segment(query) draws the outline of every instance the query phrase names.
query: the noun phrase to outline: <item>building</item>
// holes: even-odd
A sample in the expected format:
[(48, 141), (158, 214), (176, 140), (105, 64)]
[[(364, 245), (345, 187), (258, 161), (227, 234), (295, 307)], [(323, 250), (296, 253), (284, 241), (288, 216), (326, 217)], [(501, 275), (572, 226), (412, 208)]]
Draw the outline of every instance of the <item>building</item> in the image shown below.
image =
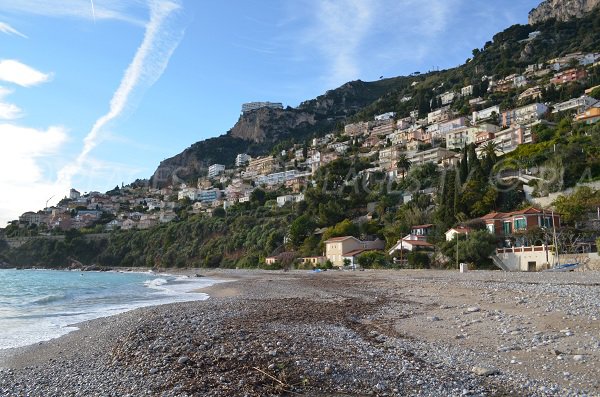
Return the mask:
[(242, 106), (242, 113), (246, 113), (249, 112), (263, 108), (279, 109), (283, 109), (283, 107), (282, 103), (276, 103), (270, 102), (266, 101), (268, 102), (254, 102), (244, 103)]
[(438, 109), (438, 110), (428, 113), (427, 120), (428, 124), (432, 124), (442, 122), (444, 122), (448, 120), (452, 117), (452, 112), (449, 106)]
[(288, 181), (296, 178), (300, 176), (297, 170), (294, 169), (270, 174), (258, 176), (255, 180), (256, 184), (271, 186), (283, 184)]
[(200, 202), (205, 203), (211, 203), (217, 200), (221, 197), (221, 192), (219, 189), (213, 188), (214, 189), (210, 189), (200, 190), (197, 195), (197, 198)]
[(235, 163), (236, 167), (240, 167), (244, 166), (251, 160), (251, 156), (245, 153), (241, 153), (236, 156), (236, 158)]
[(301, 194), (294, 195), (290, 195), (278, 196), (277, 199), (277, 203), (278, 207), (282, 207), (286, 204), (288, 203), (292, 203), (304, 201), (305, 197), (303, 193), (299, 193)]
[(344, 237), (336, 237), (325, 241), (325, 247), (326, 249), (325, 256), (335, 267), (343, 267), (346, 259), (351, 266), (355, 264), (355, 260), (357, 256), (366, 251), (383, 250), (386, 244), (383, 241), (378, 239), (373, 241), (363, 241), (351, 236), (346, 236)]
[(472, 121), (474, 124), (480, 121), (487, 120), (494, 117), (494, 115), (497, 119), (500, 115), (500, 110), (499, 106), (496, 105), (482, 110), (480, 111), (474, 111), (472, 115)]
[(457, 226), (457, 227), (449, 229), (445, 234), (446, 241), (452, 241), (456, 235), (468, 235), (472, 230), (471, 228), (464, 226)]
[(225, 171), (225, 166), (220, 164), (214, 164), (208, 167), (208, 178), (214, 178), (219, 175)]
[(71, 188), (69, 194), (69, 198), (72, 200), (76, 200), (80, 199), (81, 195), (80, 192), (75, 189)]
[(461, 96), (465, 97), (474, 95), (473, 94), (473, 85), (469, 85), (462, 88), (461, 89)]
[(531, 124), (538, 120), (548, 111), (548, 107), (544, 104), (540, 103), (535, 103), (503, 112), (502, 111), (501, 120), (501, 125), (505, 128), (509, 127), (514, 124), (526, 125)]
[(393, 119), (386, 119), (377, 125), (371, 128), (371, 136), (375, 135), (376, 136), (386, 136), (394, 132), (395, 128), (396, 128), (395, 123)]
[(553, 107), (552, 113), (556, 113), (566, 111), (570, 111), (575, 110), (578, 114), (583, 112), (599, 101), (594, 98), (584, 95), (578, 98), (573, 98), (567, 101), (555, 104)]
[(429, 163), (438, 164), (446, 157), (456, 153), (443, 148), (435, 148), (419, 152), (413, 153), (409, 156), (409, 160), (413, 166), (423, 165)]
[(345, 135), (351, 136), (353, 137), (355, 136), (359, 136), (368, 134), (369, 128), (369, 123), (367, 122), (357, 122), (359, 123), (354, 123), (345, 125), (344, 130)]
[(279, 169), (280, 167), (279, 161), (275, 158), (267, 156), (269, 157), (261, 157), (254, 159), (250, 160), (246, 168), (246, 172), (250, 174), (259, 175), (265, 175), (273, 172)]
[(495, 212), (490, 213), (480, 218), (485, 224), (488, 232), (500, 238), (505, 238), (512, 235), (517, 232), (523, 232), (532, 230), (538, 228), (560, 228), (560, 215), (530, 207), (524, 210), (514, 211), (509, 213)]
[(587, 72), (583, 69), (579, 69), (573, 68), (558, 73), (551, 79), (551, 83), (556, 85), (560, 85), (581, 80), (587, 78)]
[(447, 105), (453, 102), (456, 96), (456, 93), (451, 91), (449, 91), (439, 95), (439, 96), (442, 106)]
[(428, 237), (433, 234), (434, 228), (434, 224), (426, 224), (424, 225), (420, 225), (412, 226), (410, 234), (399, 240), (388, 252), (390, 256), (396, 252), (413, 251), (417, 251), (421, 250), (426, 251), (430, 251), (434, 249), (434, 245), (426, 241)]
[(377, 115), (374, 118), (374, 120), (378, 121), (389, 120), (393, 119), (396, 117), (396, 113), (394, 112), (388, 112), (383, 114)]
[(541, 99), (542, 95), (542, 91), (541, 87), (537, 86), (526, 89), (518, 97), (518, 101), (523, 102), (525, 102), (531, 100), (537, 100)]
[(26, 212), (19, 216), (19, 222), (20, 224), (29, 225), (37, 225), (46, 224), (48, 220), (48, 216), (44, 213)]
[(313, 267), (317, 267), (322, 265), (326, 263), (327, 259), (325, 256), (315, 256), (311, 257), (306, 257), (300, 258), (300, 262), (304, 265), (312, 265)]
[(516, 149), (518, 145), (526, 143), (531, 143), (532, 141), (531, 129), (519, 125), (515, 125), (515, 126), (505, 129), (496, 132), (493, 140), (498, 146), (499, 154), (504, 154), (512, 151)]
[(582, 122), (588, 124), (592, 124), (600, 120), (600, 105), (595, 105), (594, 107), (590, 108), (584, 112), (577, 115), (576, 114), (575, 121), (578, 122)]
[(446, 149), (462, 149), (467, 145), (473, 143), (477, 143), (477, 138), (481, 133), (491, 134), (492, 135), (501, 129), (497, 125), (486, 123), (477, 126), (460, 128), (449, 132), (446, 136)]
[(467, 126), (467, 121), (465, 117), (460, 117), (455, 119), (444, 122), (439, 124), (438, 134), (443, 137), (449, 132), (453, 130), (463, 128)]
[(198, 189), (184, 185), (183, 185), (181, 189), (178, 193), (178, 200), (182, 200), (186, 198), (189, 198), (189, 200), (194, 201), (198, 200)]

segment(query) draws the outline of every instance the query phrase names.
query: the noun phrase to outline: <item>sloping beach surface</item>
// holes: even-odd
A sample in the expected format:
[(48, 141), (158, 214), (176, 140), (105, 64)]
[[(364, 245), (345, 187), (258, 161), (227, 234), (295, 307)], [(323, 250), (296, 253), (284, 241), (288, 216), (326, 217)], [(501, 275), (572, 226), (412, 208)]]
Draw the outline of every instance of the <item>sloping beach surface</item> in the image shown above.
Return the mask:
[(600, 395), (600, 273), (593, 272), (560, 274), (534, 273), (407, 271), (322, 272), (223, 272), (203, 273), (214, 278), (233, 280), (204, 289), (211, 297), (207, 300), (146, 308), (81, 324), (80, 330), (60, 338), (30, 347), (0, 353), (0, 395), (58, 396), (67, 395), (140, 396), (264, 396), (275, 395), (364, 396), (368, 395), (395, 396), (537, 396)]

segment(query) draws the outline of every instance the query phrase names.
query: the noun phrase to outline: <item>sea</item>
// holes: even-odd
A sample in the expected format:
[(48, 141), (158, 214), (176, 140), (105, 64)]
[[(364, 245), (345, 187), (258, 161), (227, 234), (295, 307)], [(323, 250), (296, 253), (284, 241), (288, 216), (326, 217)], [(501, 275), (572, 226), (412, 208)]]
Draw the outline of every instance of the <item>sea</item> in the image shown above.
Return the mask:
[(124, 272), (92, 272), (41, 270), (2, 270), (0, 272), (0, 350), (25, 346), (59, 337), (77, 329), (76, 323), (117, 314), (142, 307), (169, 303), (209, 299), (207, 294), (194, 292), (201, 288), (216, 284), (216, 280), (167, 274)]

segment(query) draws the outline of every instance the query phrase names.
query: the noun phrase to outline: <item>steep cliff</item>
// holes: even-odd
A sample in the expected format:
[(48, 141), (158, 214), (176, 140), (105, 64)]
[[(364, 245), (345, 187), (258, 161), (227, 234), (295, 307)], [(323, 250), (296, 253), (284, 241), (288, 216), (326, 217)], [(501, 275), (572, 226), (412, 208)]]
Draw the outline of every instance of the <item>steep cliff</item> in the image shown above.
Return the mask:
[(272, 141), (278, 140), (288, 134), (290, 131), (302, 126), (308, 127), (316, 125), (316, 114), (290, 109), (283, 110), (279, 109), (262, 108), (242, 115), (238, 121), (228, 134), (232, 137), (237, 138), (257, 143), (262, 143), (267, 140)]
[(600, 0), (545, 0), (538, 7), (532, 10), (529, 14), (529, 24), (532, 25), (553, 18), (562, 21), (566, 21), (575, 18), (580, 18), (586, 13), (591, 11), (600, 4)]
[(409, 86), (411, 80), (406, 77), (397, 77), (373, 82), (354, 81), (347, 83), (314, 99), (303, 102), (298, 108), (274, 109), (264, 108), (241, 115), (238, 121), (226, 134), (195, 143), (181, 153), (161, 162), (151, 179), (152, 184), (159, 187), (175, 182), (185, 182), (203, 174), (209, 165), (215, 163), (223, 164), (229, 167), (233, 165), (236, 155), (240, 153), (247, 153), (254, 157), (269, 153), (275, 145), (284, 141), (301, 143), (314, 136), (320, 136), (333, 130), (338, 122), (343, 121), (387, 94)]

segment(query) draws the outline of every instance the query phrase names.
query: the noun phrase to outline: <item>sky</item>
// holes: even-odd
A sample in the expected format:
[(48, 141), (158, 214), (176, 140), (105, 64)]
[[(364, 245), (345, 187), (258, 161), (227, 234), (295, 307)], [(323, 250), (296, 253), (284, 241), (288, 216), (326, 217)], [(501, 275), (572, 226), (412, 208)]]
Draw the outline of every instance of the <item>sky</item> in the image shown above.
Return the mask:
[(231, 0), (221, 1), (169, 0), (0, 0), (0, 223), (0, 228), (27, 210), (36, 211), (60, 201), (72, 187), (82, 192), (111, 190), (114, 186), (151, 176), (160, 161), (177, 154), (195, 142), (226, 133), (238, 120), (242, 102), (271, 101), (294, 107), (348, 81), (360, 79), (365, 81), (459, 66), (496, 33), (516, 23), (527, 24), (527, 15), (541, 0), (427, 0)]

